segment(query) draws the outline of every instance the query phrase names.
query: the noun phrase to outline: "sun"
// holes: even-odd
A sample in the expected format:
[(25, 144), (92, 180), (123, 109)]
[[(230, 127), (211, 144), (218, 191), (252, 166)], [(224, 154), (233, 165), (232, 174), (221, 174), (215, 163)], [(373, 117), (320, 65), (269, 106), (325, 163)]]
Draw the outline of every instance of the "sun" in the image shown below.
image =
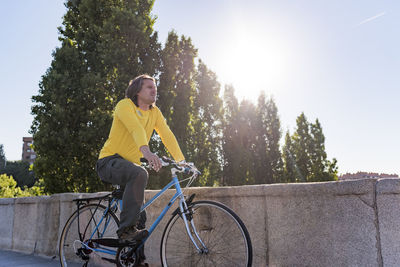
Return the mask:
[(284, 43), (274, 36), (267, 36), (263, 31), (252, 31), (239, 29), (233, 37), (225, 44), (220, 56), (219, 62), (220, 66), (218, 74), (222, 81), (233, 85), (238, 98), (244, 98), (252, 100), (257, 99), (260, 91), (263, 90), (267, 92), (270, 90), (277, 90), (285, 79), (287, 72), (288, 59)]

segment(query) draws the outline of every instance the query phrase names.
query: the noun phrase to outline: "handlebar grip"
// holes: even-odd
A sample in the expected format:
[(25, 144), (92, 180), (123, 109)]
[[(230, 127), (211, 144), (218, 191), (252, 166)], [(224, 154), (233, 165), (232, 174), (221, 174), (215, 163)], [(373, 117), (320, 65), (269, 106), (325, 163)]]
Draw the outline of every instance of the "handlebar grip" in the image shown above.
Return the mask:
[(148, 163), (148, 160), (145, 158), (140, 158), (140, 162), (144, 163)]
[(174, 161), (172, 159), (165, 156), (164, 155), (161, 159), (165, 162), (169, 163), (173, 163)]

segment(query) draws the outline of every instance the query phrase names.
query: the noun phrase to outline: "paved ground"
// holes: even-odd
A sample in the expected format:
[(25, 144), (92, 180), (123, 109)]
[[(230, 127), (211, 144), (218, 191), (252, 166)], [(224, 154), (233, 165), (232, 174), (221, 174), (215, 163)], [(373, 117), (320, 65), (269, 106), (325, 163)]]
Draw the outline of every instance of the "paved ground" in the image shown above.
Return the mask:
[[(61, 266), (58, 258), (54, 258), (29, 254), (22, 253), (13, 251), (4, 250), (0, 250), (0, 267), (57, 267)], [(93, 258), (92, 259), (87, 266), (91, 267), (96, 266), (107, 267), (114, 267), (115, 265), (99, 259)], [(72, 263), (68, 263), (68, 267), (81, 267), (83, 264)]]
[(11, 267), (9, 266), (16, 267), (24, 266), (27, 267), (47, 267), (60, 266), (58, 259), (53, 259), (49, 257), (36, 256), (36, 255), (29, 254), (25, 254), (17, 252), (12, 251), (0, 250), (0, 267)]
[[(0, 267), (60, 267), (59, 258), (54, 258), (22, 253), (18, 252), (4, 250), (0, 250)], [(116, 265), (100, 260), (93, 259), (89, 262), (89, 266), (113, 267)], [(74, 263), (73, 264), (69, 263), (67, 267), (80, 267), (83, 265)], [(154, 267), (153, 264), (149, 266)]]

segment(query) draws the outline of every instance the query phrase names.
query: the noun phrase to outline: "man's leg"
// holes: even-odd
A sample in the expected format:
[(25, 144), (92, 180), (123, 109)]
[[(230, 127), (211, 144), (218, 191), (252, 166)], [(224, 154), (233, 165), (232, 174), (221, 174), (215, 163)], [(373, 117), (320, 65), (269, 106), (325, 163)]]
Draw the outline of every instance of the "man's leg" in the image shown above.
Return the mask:
[(123, 197), (123, 207), (120, 216), (120, 226), (118, 230), (119, 235), (126, 229), (136, 226), (140, 215), (140, 209), (142, 205), (144, 198), (144, 191), (147, 184), (148, 176), (147, 171), (143, 168), (139, 166), (132, 164), (134, 166), (129, 168), (130, 175), (125, 186)]
[[(136, 226), (138, 230), (142, 230), (146, 228), (145, 224), (147, 219), (146, 212), (144, 209), (140, 214), (139, 219), (136, 225), (138, 226)], [(143, 245), (138, 251), (139, 259), (139, 263), (143, 263), (146, 258), (144, 251), (144, 246), (146, 245)]]
[(141, 206), (144, 200), (144, 191), (147, 184), (148, 174), (146, 170), (142, 167), (126, 160), (116, 154), (116, 155), (104, 158), (99, 160), (97, 166), (97, 171), (101, 179), (106, 182), (114, 184), (118, 184), (124, 186), (125, 188), (123, 196), (123, 205), (120, 217), (120, 226), (117, 232), (119, 237), (135, 230), (139, 215)]

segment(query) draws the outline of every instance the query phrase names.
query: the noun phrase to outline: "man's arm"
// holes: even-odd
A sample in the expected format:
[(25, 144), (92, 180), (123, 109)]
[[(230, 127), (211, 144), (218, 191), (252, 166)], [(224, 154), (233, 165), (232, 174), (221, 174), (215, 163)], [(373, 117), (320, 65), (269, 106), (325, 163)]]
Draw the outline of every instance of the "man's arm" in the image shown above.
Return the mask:
[(159, 134), (163, 143), (172, 156), (177, 162), (184, 161), (185, 159), (180, 148), (178, 143), (174, 135), (167, 124), (160, 110), (156, 107), (158, 112), (155, 128), (156, 132)]

